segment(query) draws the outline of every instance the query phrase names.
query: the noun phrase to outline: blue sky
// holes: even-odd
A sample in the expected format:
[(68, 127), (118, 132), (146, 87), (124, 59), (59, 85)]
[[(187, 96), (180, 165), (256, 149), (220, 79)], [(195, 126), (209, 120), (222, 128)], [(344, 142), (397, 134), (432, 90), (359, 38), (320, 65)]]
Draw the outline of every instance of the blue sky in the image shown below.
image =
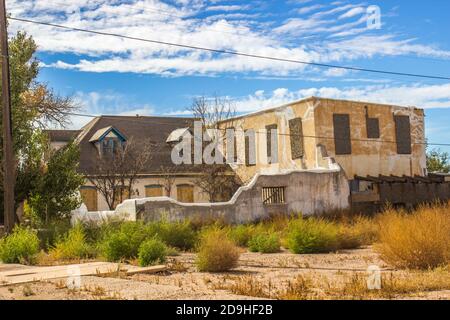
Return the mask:
[[(134, 0), (7, 0), (7, 7), (12, 16), (82, 28), (185, 44), (307, 61), (450, 77), (449, 1), (336, 1), (293, 0), (279, 1), (226, 1), (180, 0), (168, 1)], [(193, 98), (200, 95), (211, 96), (216, 95), (231, 98), (241, 113), (274, 106), (311, 95), (417, 106), (426, 109), (426, 131), (429, 142), (450, 143), (450, 81), (413, 78), (320, 68), (295, 64), (208, 53), (134, 41), (62, 30), (22, 22), (10, 21), (10, 32), (25, 30), (34, 36), (39, 46), (38, 56), (43, 66), (39, 77), (61, 94), (74, 96), (82, 106), (81, 112), (97, 114), (148, 114), (169, 115), (184, 114)], [(374, 28), (372, 12), (368, 7), (379, 6), (381, 22), (378, 28)], [(73, 118), (73, 128), (82, 125), (87, 119)]]

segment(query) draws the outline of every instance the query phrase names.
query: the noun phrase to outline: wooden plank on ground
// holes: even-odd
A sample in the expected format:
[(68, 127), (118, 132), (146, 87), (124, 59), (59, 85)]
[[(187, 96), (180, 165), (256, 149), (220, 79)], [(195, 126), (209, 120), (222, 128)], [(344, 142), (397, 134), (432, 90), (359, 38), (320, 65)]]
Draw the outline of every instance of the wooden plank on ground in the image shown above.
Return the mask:
[(127, 270), (126, 274), (129, 275), (141, 273), (155, 273), (164, 271), (168, 268), (164, 265), (157, 265), (153, 266), (145, 267), (127, 266)]
[(163, 271), (167, 268), (164, 265), (154, 266), (144, 268), (135, 266), (106, 262), (90, 262), (92, 263), (77, 264), (57, 266), (41, 267), (15, 268), (17, 269), (0, 272), (0, 286), (5, 286), (9, 285), (43, 281), (70, 277), (75, 275), (86, 276), (93, 276), (113, 273), (119, 270), (125, 271), (127, 274), (144, 273), (151, 273)]

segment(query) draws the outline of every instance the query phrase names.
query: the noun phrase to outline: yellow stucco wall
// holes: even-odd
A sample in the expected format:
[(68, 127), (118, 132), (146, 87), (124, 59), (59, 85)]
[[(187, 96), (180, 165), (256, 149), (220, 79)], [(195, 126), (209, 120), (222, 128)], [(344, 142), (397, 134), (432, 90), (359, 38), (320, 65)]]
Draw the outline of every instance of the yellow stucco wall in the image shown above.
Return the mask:
[[(424, 175), (424, 170), (426, 166), (425, 151), (425, 145), (420, 142), (425, 142), (424, 129), (424, 114), (422, 109), (393, 106), (370, 103), (328, 99), (317, 99), (315, 111), (315, 120), (316, 136), (325, 138), (317, 138), (316, 142), (324, 145), (329, 156), (334, 157), (337, 163), (342, 166), (348, 178), (352, 179), (354, 175), (364, 176), (369, 175), (378, 176), (379, 174), (386, 175)], [(351, 155), (336, 155), (334, 146), (333, 113), (349, 114), (351, 135)], [(412, 149), (411, 154), (397, 154), (394, 115), (408, 115), (410, 120)], [(366, 128), (366, 105), (369, 118), (379, 118), (380, 139), (368, 139)]]
[[(289, 120), (294, 118), (301, 117), (304, 135), (314, 136), (315, 129), (313, 100), (305, 100), (294, 104), (283, 106), (278, 108), (238, 117), (222, 123), (222, 128), (231, 127), (236, 128), (237, 143), (238, 165), (231, 165), (243, 182), (249, 181), (257, 172), (266, 173), (274, 173), (280, 170), (289, 169), (301, 168), (305, 169), (313, 166), (315, 162), (315, 138), (304, 139), (304, 147), (305, 153), (302, 159), (292, 160), (289, 131)], [(278, 162), (269, 164), (267, 160), (267, 149), (266, 126), (271, 124), (277, 124), (278, 134)], [(250, 129), (255, 129), (256, 153), (256, 166), (245, 166), (245, 146), (244, 131)]]
[[(311, 169), (323, 167), (327, 162), (322, 158), (322, 154), (317, 147), (318, 143), (324, 146), (329, 156), (333, 157), (344, 170), (348, 178), (352, 179), (355, 174), (364, 176), (369, 175), (424, 175), (424, 169), (426, 165), (424, 144), (413, 144), (425, 141), (424, 132), (424, 112), (420, 109), (361, 102), (317, 98), (313, 97), (276, 108), (238, 117), (222, 123), (222, 128), (233, 127), (237, 129), (238, 164), (233, 166), (239, 177), (245, 182), (252, 178), (256, 172), (267, 173), (275, 172), (285, 169)], [(336, 155), (334, 146), (333, 113), (349, 114), (352, 144), (352, 153), (348, 155)], [(412, 149), (411, 155), (397, 155), (394, 115), (406, 115), (410, 117)], [(290, 142), (289, 119), (301, 117), (302, 121), (304, 140), (304, 155), (302, 159), (292, 160)], [(265, 127), (271, 124), (278, 124), (278, 164), (267, 164), (266, 136)], [(245, 166), (245, 146), (243, 130), (254, 129), (256, 133), (256, 166)], [(380, 133), (380, 138), (367, 141), (358, 141), (358, 139), (367, 140), (365, 106), (367, 106), (368, 116), (379, 119)]]

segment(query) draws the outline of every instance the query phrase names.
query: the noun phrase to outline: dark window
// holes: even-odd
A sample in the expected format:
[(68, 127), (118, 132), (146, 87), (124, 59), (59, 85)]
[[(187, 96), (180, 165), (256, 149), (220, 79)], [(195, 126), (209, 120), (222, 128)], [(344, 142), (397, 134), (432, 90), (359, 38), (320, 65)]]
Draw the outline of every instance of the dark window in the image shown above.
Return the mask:
[(367, 117), (366, 120), (367, 134), (367, 138), (375, 139), (380, 137), (379, 121), (378, 118), (371, 118)]
[(301, 118), (297, 118), (289, 120), (290, 137), (291, 151), (291, 155), (292, 159), (297, 159), (302, 157), (304, 153), (303, 141), (302, 120)]
[(399, 115), (394, 116), (396, 133), (397, 151), (398, 154), (411, 154), (411, 142), (410, 123), (409, 116)]
[(281, 204), (285, 203), (285, 187), (263, 187), (262, 190), (262, 198), (263, 204)]
[[(267, 153), (268, 163), (276, 163), (277, 161), (277, 153), (276, 155), (277, 149), (277, 124), (272, 124), (267, 126), (266, 125), (267, 137), (266, 135), (267, 145)], [(274, 149), (275, 153), (276, 154), (272, 154), (272, 148)], [(271, 145), (273, 141), (274, 145)]]
[(334, 139), (335, 147), (335, 154), (340, 155), (351, 154), (351, 144), (350, 125), (349, 114), (333, 114)]
[[(251, 134), (250, 132), (246, 132), (245, 139), (245, 162), (246, 166), (254, 166), (256, 163), (255, 159), (254, 159), (256, 155), (255, 154), (255, 150), (254, 145), (250, 146), (250, 138), (249, 134)], [(252, 147), (253, 159), (250, 159), (250, 147)], [(254, 144), (254, 136), (252, 136), (252, 141)]]

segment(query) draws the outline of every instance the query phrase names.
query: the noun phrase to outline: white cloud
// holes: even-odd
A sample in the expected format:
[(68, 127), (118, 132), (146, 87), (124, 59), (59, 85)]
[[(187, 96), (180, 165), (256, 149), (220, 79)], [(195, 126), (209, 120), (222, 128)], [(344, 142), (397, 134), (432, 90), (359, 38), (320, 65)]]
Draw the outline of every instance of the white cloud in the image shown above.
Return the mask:
[(375, 102), (389, 104), (408, 106), (413, 106), (421, 108), (450, 108), (450, 83), (439, 85), (423, 85), (417, 84), (406, 86), (374, 85), (359, 87), (349, 87), (345, 88), (329, 87), (316, 87), (300, 89), (296, 91), (291, 91), (285, 88), (279, 88), (267, 94), (263, 91), (259, 90), (247, 97), (236, 100), (236, 104), (238, 112), (250, 112), (274, 107), (297, 100), (312, 96), (360, 101)]
[(359, 15), (365, 12), (366, 10), (362, 7), (356, 7), (349, 10), (345, 13), (339, 16), (338, 19), (342, 19), (354, 17), (354, 16)]
[[(10, 0), (8, 4), (9, 12), (14, 16), (82, 28), (182, 44), (284, 58), (327, 63), (368, 58), (378, 55), (398, 56), (404, 54), (446, 58), (450, 59), (450, 52), (437, 47), (418, 43), (415, 39), (389, 34), (366, 34), (364, 15), (355, 21), (339, 21), (337, 17), (353, 17), (362, 11), (363, 5), (335, 2), (323, 7), (314, 4), (300, 8), (304, 12), (316, 12), (304, 18), (291, 18), (280, 24), (276, 21), (258, 21), (258, 14), (245, 6), (215, 4), (211, 6), (200, 0), (181, 0), (175, 5), (160, 1), (134, 0), (123, 3), (105, 0), (32, 0), (28, 1)], [(299, 76), (316, 70), (301, 65), (222, 54), (211, 53), (164, 45), (58, 29), (11, 20), (10, 29), (12, 33), (23, 28), (34, 36), (41, 51), (56, 53), (74, 53), (70, 60), (64, 57), (56, 61), (44, 61), (44, 66), (93, 72), (122, 72), (149, 73), (170, 76), (199, 74), (212, 75), (219, 73), (250, 73), (257, 76)], [(305, 38), (304, 44), (297, 45), (300, 36)], [(312, 43), (307, 37), (323, 39)], [(207, 11), (212, 9), (216, 10), (220, 8), (222, 12)], [(235, 11), (245, 9), (245, 13)]]
[[(80, 108), (79, 113), (95, 116), (100, 115), (150, 115), (155, 114), (155, 110), (151, 105), (145, 104), (136, 104), (131, 101), (129, 97), (113, 92), (98, 92), (94, 91), (90, 92), (77, 91), (73, 97), (75, 102)], [(73, 129), (78, 129), (92, 120), (92, 117), (82, 116), (70, 116), (70, 125), (67, 127)]]

